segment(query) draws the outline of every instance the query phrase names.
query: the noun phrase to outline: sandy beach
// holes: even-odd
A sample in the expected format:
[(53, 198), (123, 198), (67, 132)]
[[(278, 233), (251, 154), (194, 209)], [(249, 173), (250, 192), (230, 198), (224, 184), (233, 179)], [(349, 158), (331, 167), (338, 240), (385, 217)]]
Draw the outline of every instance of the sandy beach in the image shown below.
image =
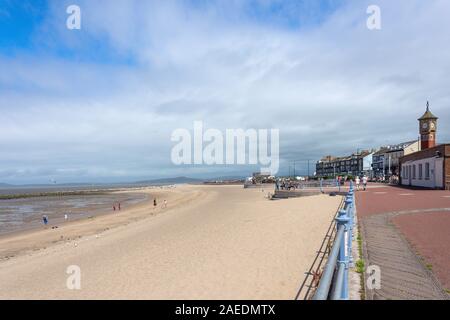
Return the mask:
[[(61, 226), (57, 229), (38, 230), (0, 238), (0, 299), (294, 299), (301, 283), (314, 258), (342, 198), (320, 195), (300, 198), (270, 201), (265, 198), (268, 190), (254, 189), (244, 189), (240, 186), (198, 186), (184, 185), (171, 189), (149, 189), (144, 191), (168, 201), (167, 208), (163, 208), (161, 200), (155, 210), (152, 202), (148, 201), (114, 214), (110, 214), (73, 222)], [(81, 290), (71, 290), (67, 288), (67, 266), (78, 265), (81, 271)]]

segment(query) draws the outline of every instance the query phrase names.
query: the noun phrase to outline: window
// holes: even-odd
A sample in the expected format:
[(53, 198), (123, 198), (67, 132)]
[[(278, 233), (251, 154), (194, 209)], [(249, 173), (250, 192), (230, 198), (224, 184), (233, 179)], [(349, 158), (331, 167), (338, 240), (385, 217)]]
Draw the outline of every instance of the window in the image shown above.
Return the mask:
[(423, 176), (423, 164), (419, 164), (419, 173), (418, 171), (419, 180), (422, 180)]
[(427, 161), (427, 163), (425, 163), (425, 179), (428, 180), (430, 179), (430, 165)]
[(412, 179), (416, 179), (416, 165), (413, 165), (413, 168)]

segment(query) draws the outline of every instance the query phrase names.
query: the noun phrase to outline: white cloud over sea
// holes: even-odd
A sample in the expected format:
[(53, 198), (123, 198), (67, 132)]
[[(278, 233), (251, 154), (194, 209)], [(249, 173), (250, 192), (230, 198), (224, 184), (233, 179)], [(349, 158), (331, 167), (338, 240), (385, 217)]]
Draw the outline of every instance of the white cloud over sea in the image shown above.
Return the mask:
[[(246, 174), (251, 169), (244, 167), (177, 167), (170, 162), (171, 132), (178, 127), (191, 129), (195, 120), (201, 120), (209, 128), (280, 128), (281, 170), (287, 170), (287, 161), (294, 159), (317, 159), (326, 154), (345, 154), (364, 148), (417, 139), (417, 119), (424, 111), (426, 100), (430, 100), (433, 113), (440, 117), (438, 136), (440, 142), (450, 141), (450, 31), (450, 2), (445, 0), (357, 1), (341, 1), (330, 9), (315, 6), (308, 2), (252, 1), (218, 1), (213, 3), (198, 1), (87, 1), (77, 1), (82, 10), (82, 30), (70, 31), (65, 28), (65, 8), (70, 2), (49, 5), (44, 18), (32, 33), (32, 47), (5, 53), (0, 49), (0, 182), (16, 183), (47, 182), (51, 179), (63, 182), (98, 181), (128, 181), (173, 176), (212, 176)], [(382, 15), (382, 30), (372, 32), (366, 28), (366, 9), (369, 4), (379, 4)], [(255, 13), (253, 7), (262, 9)]]

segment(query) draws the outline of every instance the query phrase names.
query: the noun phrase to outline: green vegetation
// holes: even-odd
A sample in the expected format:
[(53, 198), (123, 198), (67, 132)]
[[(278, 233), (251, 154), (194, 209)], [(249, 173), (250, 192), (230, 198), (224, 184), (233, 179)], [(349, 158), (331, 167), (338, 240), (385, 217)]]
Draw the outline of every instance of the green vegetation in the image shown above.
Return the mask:
[(356, 262), (355, 267), (356, 265), (356, 270), (360, 275), (361, 290), (360, 295), (361, 300), (365, 300), (365, 288), (364, 283), (365, 279), (364, 275), (365, 271), (365, 264), (363, 256), (363, 252), (362, 248), (363, 248), (361, 232), (360, 231), (360, 227), (358, 224), (357, 232), (357, 236), (358, 252), (359, 258)]
[(426, 264), (426, 268), (431, 271), (432, 271), (433, 267), (432, 264)]
[(357, 241), (358, 245), (358, 253), (361, 258), (363, 256), (362, 247), (362, 238), (360, 233), (358, 229)]
[(356, 262), (356, 271), (359, 273), (364, 273), (365, 268), (365, 264), (363, 260), (362, 259), (358, 259)]

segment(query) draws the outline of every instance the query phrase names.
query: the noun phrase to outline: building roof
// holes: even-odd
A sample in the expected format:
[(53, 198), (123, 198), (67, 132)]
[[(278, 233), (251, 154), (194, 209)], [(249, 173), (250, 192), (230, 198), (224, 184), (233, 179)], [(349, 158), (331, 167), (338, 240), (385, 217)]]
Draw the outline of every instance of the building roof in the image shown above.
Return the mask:
[(433, 115), (429, 109), (429, 104), (427, 101), (427, 107), (426, 111), (418, 120), (436, 119), (437, 119), (439, 118), (434, 115)]
[(367, 150), (363, 150), (362, 152), (358, 154), (354, 154), (353, 156), (361, 157), (365, 157), (373, 153), (372, 151)]
[(438, 151), (445, 157), (450, 157), (450, 143), (445, 143), (447, 144), (440, 144), (433, 147), (421, 150), (404, 156), (400, 158), (400, 163), (404, 163), (411, 160), (415, 160), (428, 158), (437, 156), (436, 155), (436, 151)]
[(352, 160), (356, 158), (363, 158), (372, 154), (373, 153), (372, 151), (364, 150), (359, 153), (345, 156), (338, 157), (332, 156), (327, 156), (318, 161), (318, 163), (331, 162), (335, 162), (348, 161)]
[(411, 140), (413, 141), (409, 141), (400, 143), (393, 145), (383, 146), (373, 155), (378, 155), (386, 153), (399, 151), (403, 150), (409, 146), (413, 144), (418, 142), (418, 140)]
[(389, 149), (386, 147), (381, 147), (380, 150), (377, 151), (373, 154), (376, 155), (380, 155), (386, 153)]
[(394, 145), (391, 145), (387, 146), (387, 152), (391, 152), (403, 150), (409, 146), (413, 144), (418, 142), (418, 140), (414, 140), (406, 142), (405, 142)]

